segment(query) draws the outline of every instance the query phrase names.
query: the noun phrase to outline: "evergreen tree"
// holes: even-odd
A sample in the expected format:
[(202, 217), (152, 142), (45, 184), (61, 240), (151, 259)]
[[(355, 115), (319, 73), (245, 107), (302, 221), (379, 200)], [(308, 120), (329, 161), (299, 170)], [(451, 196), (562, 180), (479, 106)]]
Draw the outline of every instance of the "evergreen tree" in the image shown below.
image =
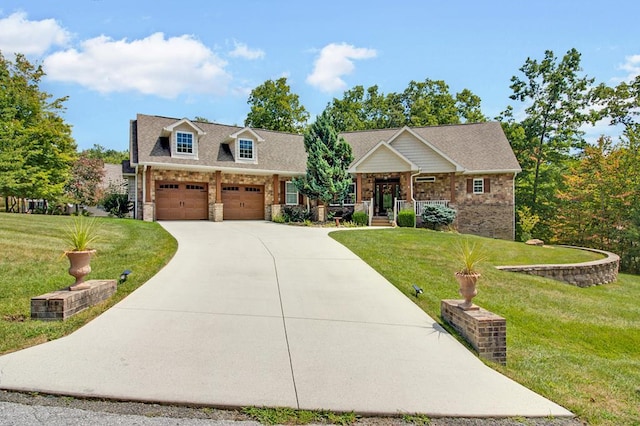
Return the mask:
[(341, 202), (346, 197), (349, 186), (353, 181), (347, 170), (354, 158), (351, 147), (337, 132), (329, 116), (323, 112), (317, 119), (304, 133), (304, 141), (305, 149), (308, 155), (306, 177), (297, 178), (293, 181), (298, 190), (304, 195), (312, 199), (316, 199), (326, 204), (332, 201)]

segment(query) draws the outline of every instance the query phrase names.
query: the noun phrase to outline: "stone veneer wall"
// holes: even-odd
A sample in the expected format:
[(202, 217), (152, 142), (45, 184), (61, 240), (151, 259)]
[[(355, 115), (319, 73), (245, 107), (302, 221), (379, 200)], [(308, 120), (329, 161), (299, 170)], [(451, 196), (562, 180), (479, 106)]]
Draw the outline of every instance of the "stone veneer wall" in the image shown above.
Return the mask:
[(443, 320), (454, 328), (478, 353), (480, 357), (506, 366), (507, 355), (506, 334), (506, 320), (503, 318), (482, 308), (465, 311), (457, 306), (464, 300), (441, 300), (441, 313)]
[(426, 200), (447, 200), (451, 201), (451, 193), (450, 174), (432, 174), (426, 173), (418, 176), (419, 177), (435, 177), (435, 182), (414, 182), (414, 198), (419, 201)]
[(524, 266), (498, 266), (497, 269), (505, 271), (522, 273), (539, 276), (565, 282), (580, 287), (587, 287), (614, 282), (617, 280), (620, 259), (618, 255), (609, 252), (593, 249), (577, 247), (564, 246), (599, 253), (606, 255), (604, 259), (589, 262), (574, 264), (522, 265)]
[[(513, 240), (515, 235), (515, 215), (513, 174), (502, 174), (500, 175), (461, 175), (456, 177), (456, 199), (450, 205), (458, 211), (456, 226), (461, 233), (469, 233), (486, 237)], [(467, 193), (467, 179), (490, 178), (490, 192), (481, 194)]]

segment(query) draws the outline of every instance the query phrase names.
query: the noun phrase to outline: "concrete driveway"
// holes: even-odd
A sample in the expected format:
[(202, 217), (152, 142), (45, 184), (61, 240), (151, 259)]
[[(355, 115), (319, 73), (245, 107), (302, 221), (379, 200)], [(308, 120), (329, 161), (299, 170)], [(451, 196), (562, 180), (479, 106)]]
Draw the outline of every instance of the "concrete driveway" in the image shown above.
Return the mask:
[(507, 416), (571, 416), (569, 412), (487, 367), (388, 282), (347, 249), (327, 236), (330, 229), (294, 227), (262, 222), (166, 222), (161, 224), (178, 239), (179, 249), (173, 260), (157, 275), (117, 305), (68, 337), (0, 357), (0, 388), (87, 397), (218, 406), (284, 406), (303, 409), (323, 409), (374, 414), (422, 413), (432, 416), (496, 417)]

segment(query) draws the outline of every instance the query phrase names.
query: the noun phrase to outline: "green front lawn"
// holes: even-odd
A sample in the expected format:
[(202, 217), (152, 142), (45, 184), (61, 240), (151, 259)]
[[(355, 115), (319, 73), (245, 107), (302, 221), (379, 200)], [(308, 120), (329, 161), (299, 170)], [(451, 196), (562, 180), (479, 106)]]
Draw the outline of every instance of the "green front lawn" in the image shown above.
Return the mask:
[[(440, 322), (440, 299), (459, 299), (454, 273), (460, 267), (455, 255), (455, 248), (461, 238), (467, 238), (482, 245), (489, 259), (480, 267), (482, 274), (475, 303), (507, 319), (507, 367), (491, 364), (496, 369), (527, 387), (564, 406), (591, 424), (640, 425), (640, 277), (621, 274), (617, 283), (588, 288), (580, 288), (547, 279), (495, 270), (492, 266), (503, 265), (549, 263), (568, 263), (592, 260), (599, 255), (578, 250), (549, 247), (533, 247), (519, 243), (419, 229), (398, 228), (385, 230), (340, 231), (332, 233), (332, 237), (349, 248), (384, 276), (431, 316)], [(425, 291), (417, 300), (414, 296), (412, 283), (422, 287)]]
[(77, 329), (122, 299), (154, 275), (170, 260), (177, 248), (177, 241), (157, 224), (128, 219), (98, 219), (104, 238), (94, 246), (99, 253), (91, 261), (92, 272), (87, 279), (117, 279), (123, 270), (129, 269), (133, 272), (112, 298), (63, 322), (30, 321), (30, 298), (67, 287), (75, 281), (68, 273), (69, 261), (63, 254), (65, 246), (61, 237), (73, 219), (70, 217), (0, 213), (0, 354), (16, 350), (63, 336)]

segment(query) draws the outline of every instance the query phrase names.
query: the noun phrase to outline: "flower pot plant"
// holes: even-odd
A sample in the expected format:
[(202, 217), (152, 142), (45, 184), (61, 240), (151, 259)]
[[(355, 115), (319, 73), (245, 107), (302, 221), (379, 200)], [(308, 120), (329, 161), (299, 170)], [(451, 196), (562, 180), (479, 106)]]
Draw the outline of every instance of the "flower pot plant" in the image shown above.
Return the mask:
[(465, 300), (457, 306), (464, 310), (475, 310), (480, 308), (472, 304), (472, 300), (477, 294), (476, 284), (478, 279), (481, 275), (477, 270), (477, 265), (487, 258), (482, 251), (482, 247), (470, 242), (465, 239), (460, 243), (458, 256), (462, 263), (462, 269), (455, 273), (455, 277), (459, 284), (459, 293)]
[(87, 219), (81, 216), (78, 216), (73, 219), (73, 223), (69, 226), (63, 236), (64, 240), (68, 247), (64, 253), (68, 258), (70, 262), (69, 274), (76, 278), (76, 282), (68, 288), (71, 290), (80, 290), (89, 288), (90, 286), (84, 282), (85, 276), (91, 272), (90, 259), (97, 251), (91, 247), (99, 238), (99, 228), (96, 219)]

